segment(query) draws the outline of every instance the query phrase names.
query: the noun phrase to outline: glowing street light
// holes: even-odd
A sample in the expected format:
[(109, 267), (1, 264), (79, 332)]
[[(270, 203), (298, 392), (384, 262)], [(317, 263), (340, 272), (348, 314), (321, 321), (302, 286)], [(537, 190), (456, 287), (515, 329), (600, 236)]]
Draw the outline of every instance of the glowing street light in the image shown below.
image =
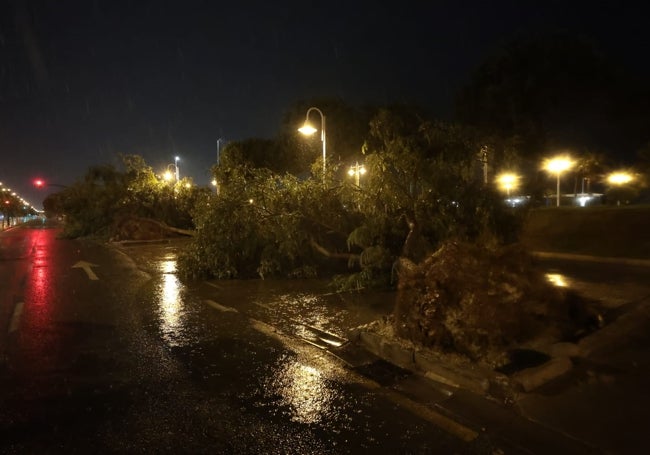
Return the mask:
[(619, 186), (627, 184), (633, 180), (633, 175), (626, 172), (615, 172), (607, 175), (607, 182), (613, 185)]
[(167, 170), (163, 175), (164, 180), (168, 181), (168, 182), (174, 179), (176, 175), (169, 170)]
[(358, 188), (360, 185), (360, 175), (364, 175), (366, 172), (365, 166), (363, 164), (359, 165), (359, 164), (357, 161), (355, 165), (350, 167), (348, 171), (348, 175), (355, 178), (355, 183)]
[(177, 156), (175, 156), (175, 160), (174, 164), (175, 168), (175, 177), (176, 181), (179, 181), (179, 165), (178, 167), (179, 157)]
[(497, 176), (496, 181), (499, 186), (500, 190), (505, 190), (509, 199), (510, 196), (510, 191), (517, 188), (519, 184), (519, 180), (520, 176), (513, 173), (506, 173), (501, 174)]
[(297, 130), (305, 135), (312, 135), (318, 130), (312, 126), (309, 122), (309, 115), (311, 111), (316, 111), (320, 114), (321, 120), (321, 134), (322, 148), (323, 170), (323, 182), (325, 182), (326, 168), (326, 120), (325, 116), (321, 110), (315, 107), (310, 107), (307, 111), (305, 120), (304, 125)]
[(547, 172), (556, 174), (557, 178), (557, 187), (556, 206), (559, 207), (560, 205), (560, 177), (561, 173), (571, 168), (575, 163), (570, 157), (566, 156), (558, 156), (553, 158), (545, 160), (543, 164), (543, 167)]
[[(622, 187), (634, 180), (634, 176), (627, 172), (621, 171), (610, 173), (607, 177), (607, 181), (611, 186), (618, 187)], [(620, 200), (617, 200), (617, 205), (620, 205)], [(620, 199), (620, 193), (619, 196)]]

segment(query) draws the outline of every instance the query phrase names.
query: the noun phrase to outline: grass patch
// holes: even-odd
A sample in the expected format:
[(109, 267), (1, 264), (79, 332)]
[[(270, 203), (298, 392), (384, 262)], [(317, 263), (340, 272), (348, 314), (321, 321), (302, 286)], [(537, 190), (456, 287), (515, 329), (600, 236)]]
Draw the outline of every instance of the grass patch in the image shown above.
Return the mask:
[(526, 219), (522, 236), (522, 243), (531, 250), (613, 257), (622, 257), (644, 259), (650, 259), (650, 206), (645, 205), (613, 207), (609, 206), (587, 207), (566, 207), (534, 209), (529, 212)]

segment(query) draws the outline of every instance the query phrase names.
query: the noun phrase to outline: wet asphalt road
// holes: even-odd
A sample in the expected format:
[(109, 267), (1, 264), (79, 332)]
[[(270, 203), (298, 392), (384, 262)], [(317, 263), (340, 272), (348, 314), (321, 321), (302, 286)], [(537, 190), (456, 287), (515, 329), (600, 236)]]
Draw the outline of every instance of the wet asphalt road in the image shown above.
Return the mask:
[(176, 245), (109, 248), (90, 242), (56, 239), (57, 230), (35, 225), (0, 233), (0, 453), (324, 453), (498, 453), (499, 447), (489, 436), (443, 420), (437, 412), (415, 404), (389, 387), (393, 378), (407, 374), (384, 365), (375, 376), (361, 374), (317, 345), (337, 342), (345, 335), (343, 321), (351, 325), (367, 322), (391, 305), (385, 295), (367, 297), (331, 295), (321, 282), (299, 283), (259, 282), (181, 283), (175, 275)]

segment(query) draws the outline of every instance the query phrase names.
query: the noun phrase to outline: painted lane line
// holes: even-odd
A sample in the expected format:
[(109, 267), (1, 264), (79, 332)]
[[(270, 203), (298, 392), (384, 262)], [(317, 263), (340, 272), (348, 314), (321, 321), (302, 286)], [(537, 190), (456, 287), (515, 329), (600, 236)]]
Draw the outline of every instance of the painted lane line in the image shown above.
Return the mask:
[(239, 311), (234, 308), (225, 306), (208, 299), (204, 300), (204, 302), (210, 306), (222, 312), (232, 312), (239, 313), (237, 312)]
[(418, 416), (423, 419), (430, 422), (448, 433), (457, 437), (465, 442), (472, 442), (478, 437), (478, 433), (472, 429), (432, 409), (424, 404), (416, 402), (396, 392), (382, 388), (380, 393), (382, 393), (392, 402), (408, 410), (413, 414)]
[(70, 268), (80, 268), (84, 270), (90, 280), (99, 280), (99, 279), (92, 270), (91, 267), (95, 267), (99, 266), (97, 264), (93, 264), (85, 261), (79, 261)]
[(203, 282), (208, 285), (217, 289), (221, 289), (221, 286), (218, 285), (211, 282), (205, 281)]
[(14, 332), (18, 329), (18, 327), (24, 306), (24, 302), (19, 302), (15, 305), (8, 330), (9, 335)]

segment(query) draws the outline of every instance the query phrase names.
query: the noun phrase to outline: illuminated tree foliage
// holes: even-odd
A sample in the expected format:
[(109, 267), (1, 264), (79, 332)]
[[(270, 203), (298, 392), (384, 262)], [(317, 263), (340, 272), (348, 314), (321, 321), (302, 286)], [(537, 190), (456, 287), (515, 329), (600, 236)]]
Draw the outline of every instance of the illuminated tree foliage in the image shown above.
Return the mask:
[(61, 215), (65, 218), (64, 235), (71, 237), (94, 235), (111, 237), (118, 234), (120, 224), (127, 219), (140, 218), (151, 219), (178, 228), (191, 229), (193, 224), (189, 211), (203, 190), (197, 188), (187, 179), (171, 184), (158, 178), (140, 156), (134, 155), (123, 156), (124, 171), (120, 171), (110, 164), (90, 167), (83, 178), (59, 192), (49, 196), (43, 203), (48, 216)]
[(400, 256), (417, 262), (449, 237), (495, 243), (513, 240), (516, 225), (494, 194), (483, 184), (481, 166), (477, 158), (478, 145), (471, 134), (460, 127), (426, 120), (422, 113), (415, 109), (396, 108), (379, 110), (370, 123), (363, 151), (368, 172), (356, 187), (354, 179), (342, 178), (342, 169), (335, 163), (329, 167), (324, 185), (321, 178), (319, 160), (315, 158), (312, 178), (301, 179), (289, 174), (279, 175), (265, 168), (252, 167), (241, 146), (225, 148), (221, 165), (212, 169), (219, 184), (219, 193), (202, 199), (193, 213), (197, 228), (194, 244), (181, 261), (181, 271), (190, 276), (240, 277), (263, 276), (311, 276), (340, 272), (335, 282), (340, 288), (359, 288), (390, 285), (391, 271)]
[[(245, 164), (234, 164), (228, 167), (222, 166), (214, 169), (219, 185), (219, 193), (204, 198), (195, 208), (193, 213), (197, 229), (193, 244), (181, 260), (180, 268), (186, 275), (225, 278), (267, 277), (274, 276), (305, 277), (316, 276), (317, 270), (332, 269), (319, 252), (325, 251), (328, 245), (344, 244), (347, 226), (343, 218), (346, 214), (337, 195), (341, 188), (329, 189), (322, 187), (320, 179), (301, 180), (289, 174), (277, 175), (267, 169), (251, 167)], [(227, 163), (233, 159), (226, 156), (223, 162)]]
[(472, 132), (455, 125), (421, 119), (418, 112), (381, 110), (371, 122), (368, 138), (364, 146), (368, 171), (363, 187), (358, 190), (356, 208), (360, 216), (360, 221), (348, 238), (348, 243), (362, 249), (361, 278), (367, 278), (369, 269), (377, 272), (385, 270), (387, 265), (393, 266), (398, 258), (404, 258), (417, 263), (437, 248), (443, 241), (452, 238), (481, 243), (492, 246), (515, 240), (518, 224), (513, 214), (507, 211), (497, 196), (483, 181), (481, 165), (478, 159), (479, 141)]

